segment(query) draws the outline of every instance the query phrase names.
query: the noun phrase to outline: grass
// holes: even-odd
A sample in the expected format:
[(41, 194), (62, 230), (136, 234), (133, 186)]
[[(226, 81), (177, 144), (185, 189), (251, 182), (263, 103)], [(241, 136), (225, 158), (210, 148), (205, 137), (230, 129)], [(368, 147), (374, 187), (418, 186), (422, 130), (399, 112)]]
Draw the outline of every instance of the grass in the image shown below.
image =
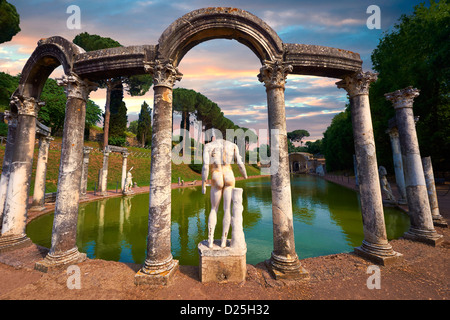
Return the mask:
[[(133, 182), (136, 182), (138, 186), (149, 186), (150, 180), (150, 176), (151, 150), (137, 147), (126, 147), (131, 154), (127, 159), (127, 171), (132, 167)], [(88, 178), (87, 191), (93, 191), (95, 187), (98, 189), (98, 173), (103, 164), (103, 154), (98, 151), (100, 143), (91, 141), (85, 141), (85, 146), (89, 146), (94, 148), (89, 157)], [(56, 192), (57, 188), (60, 160), (60, 150), (51, 149), (49, 151), (46, 180), (46, 192)], [(108, 164), (108, 182), (107, 186), (108, 190), (116, 189), (121, 187), (122, 163), (122, 155), (115, 153), (110, 153)], [(186, 164), (176, 165), (172, 163), (172, 183), (178, 182), (178, 177), (185, 181), (201, 181), (201, 174), (194, 171)], [(38, 149), (38, 145), (36, 144), (33, 160), (33, 168), (31, 180), (30, 195), (34, 193), (34, 183), (37, 160)], [(251, 165), (246, 165), (247, 176), (255, 176), (260, 174), (260, 170)], [(0, 146), (0, 168), (2, 168), (5, 145)], [(236, 164), (232, 166), (236, 177), (240, 177), (241, 175)], [(62, 138), (58, 137), (52, 142), (52, 146), (61, 144)]]

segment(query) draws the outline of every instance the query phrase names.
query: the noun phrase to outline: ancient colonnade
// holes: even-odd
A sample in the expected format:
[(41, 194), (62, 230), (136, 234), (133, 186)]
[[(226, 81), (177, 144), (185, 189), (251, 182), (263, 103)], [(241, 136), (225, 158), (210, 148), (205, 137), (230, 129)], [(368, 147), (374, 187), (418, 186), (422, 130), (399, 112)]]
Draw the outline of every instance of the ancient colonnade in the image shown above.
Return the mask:
[[(145, 262), (135, 278), (135, 283), (168, 284), (179, 266), (171, 252), (171, 193), (172, 93), (175, 83), (183, 77), (177, 66), (185, 54), (194, 46), (204, 41), (221, 38), (237, 40), (252, 50), (262, 63), (257, 78), (266, 87), (269, 130), (276, 130), (269, 143), (279, 151), (278, 168), (271, 176), (273, 235), (273, 250), (267, 264), (275, 278), (297, 279), (307, 276), (296, 253), (294, 237), (284, 95), (286, 80), (289, 74), (322, 76), (340, 79), (337, 86), (346, 90), (350, 99), (363, 224), (364, 238), (361, 246), (355, 249), (356, 253), (382, 264), (396, 261), (401, 255), (393, 250), (387, 239), (368, 95), (370, 84), (376, 80), (376, 74), (362, 71), (359, 54), (344, 50), (320, 46), (283, 43), (275, 31), (262, 20), (246, 11), (234, 8), (204, 8), (189, 13), (175, 21), (164, 31), (156, 45), (121, 47), (87, 52), (59, 36), (41, 40), (23, 70), (18, 89), (11, 99), (11, 114), (17, 114), (17, 126), (14, 144), (8, 145), (4, 161), (10, 161), (10, 175), (5, 198), (2, 229), (0, 239), (0, 251), (18, 248), (30, 242), (25, 233), (28, 193), (34, 144), (37, 112), (40, 106), (39, 96), (46, 79), (57, 66), (63, 65), (65, 75), (57, 83), (66, 89), (67, 101), (51, 247), (47, 257), (36, 264), (36, 269), (46, 271), (51, 268), (78, 263), (87, 257), (79, 252), (76, 243), (78, 204), (80, 195), (85, 194), (89, 149), (83, 149), (83, 138), (86, 101), (90, 92), (96, 89), (95, 81), (120, 75), (151, 74), (153, 78), (154, 97), (147, 255)], [(413, 223), (410, 232), (414, 240), (438, 238), (432, 223), (430, 207), (426, 210), (422, 202), (413, 208), (414, 200), (409, 197), (426, 196), (422, 181), (405, 174), (406, 190)], [(407, 139), (403, 133), (411, 129), (411, 114), (403, 102), (396, 106), (400, 143), (407, 145), (416, 143)], [(405, 165), (405, 173), (418, 169), (416, 149), (401, 148), (405, 159), (409, 159)], [(396, 101), (397, 94), (391, 94), (392, 99)], [(126, 156), (123, 163), (126, 171)]]

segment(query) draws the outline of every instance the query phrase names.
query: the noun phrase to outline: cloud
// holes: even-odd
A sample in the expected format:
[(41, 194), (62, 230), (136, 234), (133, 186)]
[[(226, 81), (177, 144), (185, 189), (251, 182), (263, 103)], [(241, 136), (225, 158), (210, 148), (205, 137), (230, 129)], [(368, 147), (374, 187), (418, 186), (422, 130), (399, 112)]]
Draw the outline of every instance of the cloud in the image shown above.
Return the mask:
[[(410, 13), (421, 0), (379, 0), (375, 3), (371, 0), (342, 0), (338, 2), (331, 0), (316, 1), (278, 0), (249, 0), (244, 2), (236, 0), (213, 2), (204, 0), (182, 1), (144, 0), (137, 1), (127, 0), (92, 1), (80, 0), (75, 2), (51, 0), (18, 0), (13, 2), (20, 14), (22, 31), (9, 42), (0, 45), (0, 70), (15, 74), (21, 71), (40, 38), (58, 35), (71, 41), (78, 33), (85, 32), (113, 38), (125, 46), (132, 45), (157, 44), (159, 37), (170, 24), (183, 15), (195, 9), (219, 5), (242, 8), (259, 17), (278, 33), (283, 42), (290, 43), (316, 44), (344, 49), (360, 53), (366, 70), (371, 68), (370, 54), (377, 45), (382, 32), (390, 29), (402, 13)], [(213, 40), (202, 43), (191, 49), (181, 61), (179, 68), (185, 77), (175, 86), (194, 89), (218, 103), (227, 117), (240, 126), (259, 128), (267, 128), (267, 98), (264, 85), (257, 80), (261, 63), (251, 50), (236, 41), (222, 40)], [(335, 87), (336, 79), (288, 75), (285, 93), (287, 130), (306, 129), (311, 133), (311, 140), (319, 139), (334, 115), (343, 110), (347, 101), (346, 92)], [(128, 108), (129, 120), (137, 115), (143, 101), (153, 103), (153, 89), (143, 97), (131, 97), (126, 95), (124, 99)], [(377, 4), (381, 8), (382, 30), (370, 30), (366, 28), (367, 6)], [(81, 8), (82, 30), (69, 30), (66, 26), (67, 15), (66, 10), (70, 4), (76, 4)], [(91, 98), (103, 109), (105, 101), (105, 91), (91, 92)], [(57, 68), (51, 76), (60, 76), (62, 70)]]

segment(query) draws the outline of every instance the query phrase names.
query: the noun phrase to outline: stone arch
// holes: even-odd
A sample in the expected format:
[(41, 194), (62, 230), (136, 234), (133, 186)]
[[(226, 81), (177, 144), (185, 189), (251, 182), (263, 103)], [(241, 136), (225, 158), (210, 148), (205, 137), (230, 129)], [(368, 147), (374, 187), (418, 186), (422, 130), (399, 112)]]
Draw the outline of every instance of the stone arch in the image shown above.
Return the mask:
[(178, 65), (185, 54), (196, 45), (208, 40), (217, 39), (234, 39), (250, 48), (257, 56), (262, 61), (267, 60), (271, 61), (281, 59), (283, 55), (283, 43), (275, 31), (261, 19), (246, 11), (235, 8), (215, 7), (195, 10), (183, 16), (175, 21), (164, 31), (159, 40), (158, 44), (159, 54), (161, 58), (173, 60), (174, 67)]
[(62, 65), (65, 74), (70, 74), (71, 73), (75, 57), (77, 55), (85, 52), (84, 50), (71, 42), (59, 36), (55, 36), (45, 39), (39, 40), (37, 47), (28, 60), (23, 69), (19, 83), (19, 93), (21, 96), (32, 97), (38, 100), (42, 90), (42, 89), (47, 79), (50, 75), (58, 66)]

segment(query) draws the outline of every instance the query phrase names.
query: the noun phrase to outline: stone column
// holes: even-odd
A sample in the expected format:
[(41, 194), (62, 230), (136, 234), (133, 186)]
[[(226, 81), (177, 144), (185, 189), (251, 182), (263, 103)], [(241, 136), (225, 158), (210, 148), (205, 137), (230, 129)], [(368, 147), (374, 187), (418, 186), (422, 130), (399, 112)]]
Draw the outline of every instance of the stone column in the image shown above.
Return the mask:
[(369, 100), (368, 96), (370, 84), (378, 79), (376, 74), (361, 71), (351, 75), (345, 76), (342, 80), (336, 83), (339, 88), (344, 88), (348, 93), (350, 100), (355, 151), (357, 166), (360, 199), (360, 203), (362, 214), (364, 239), (360, 247), (355, 248), (355, 252), (361, 256), (380, 264), (385, 265), (396, 261), (402, 255), (394, 251), (388, 241), (385, 224), (381, 190), (379, 177), (372, 123)]
[(440, 214), (437, 196), (434, 176), (432, 164), (431, 157), (423, 157), (422, 162), (424, 173), (428, 194), (433, 223), (436, 226), (445, 227), (449, 227), (446, 221)]
[(11, 250), (25, 246), (31, 243), (30, 239), (26, 235), (27, 205), (28, 207), (28, 195), (31, 179), (33, 155), (34, 151), (36, 127), (36, 117), (42, 103), (38, 103), (38, 101), (31, 97), (13, 97), (12, 104), (18, 109), (18, 125), (16, 131), (16, 137), (14, 151), (10, 168), (10, 177), (7, 189), (6, 200), (3, 217), (2, 228), (2, 233), (0, 239), (0, 252), (8, 250)]
[(16, 130), (18, 123), (18, 117), (17, 113), (11, 112), (7, 110), (5, 112), (5, 118), (8, 123), (8, 132), (7, 141), (5, 147), (5, 151), (3, 161), (2, 172), (0, 180), (0, 231), (2, 227), (3, 213), (5, 205), (7, 189), (10, 177), (11, 168), (10, 168), (12, 161), (14, 151), (15, 143)]
[[(271, 148), (278, 147), (279, 159), (271, 159), (271, 166), (274, 165), (273, 161), (278, 161), (278, 170), (271, 174), (273, 233), (274, 248), (271, 254), (271, 257), (266, 263), (273, 276), (277, 279), (288, 279), (303, 278), (308, 276), (308, 274), (301, 265), (295, 250), (295, 246), (290, 179), (285, 110), (285, 104), (284, 93), (287, 74), (292, 71), (292, 66), (284, 64), (282, 61), (265, 61), (258, 76), (259, 81), (264, 83), (266, 89), (268, 105), (268, 119), (270, 134), (270, 142)], [(273, 130), (277, 130), (275, 135)]]
[(412, 240), (424, 242), (432, 245), (436, 245), (444, 240), (442, 235), (437, 234), (434, 228), (432, 218), (421, 159), (413, 112), (413, 99), (419, 95), (419, 90), (411, 87), (385, 94), (386, 99), (392, 102), (396, 113), (396, 123), (398, 129), (404, 168), (406, 192), (410, 218), (411, 222), (409, 231), (404, 234), (405, 238)]
[(122, 155), (123, 159), (122, 166), (122, 170), (121, 185), (121, 189), (123, 192), (124, 188), (127, 174), (127, 158), (129, 155), (129, 153), (127, 152), (123, 152)]
[(100, 175), (99, 188), (100, 193), (103, 197), (108, 195), (107, 189), (107, 185), (108, 169), (109, 155), (110, 151), (108, 146), (107, 145), (103, 151), (103, 163)]
[(135, 284), (161, 284), (165, 285), (169, 283), (178, 267), (178, 261), (173, 259), (171, 252), (171, 157), (172, 135), (172, 93), (174, 82), (181, 79), (181, 73), (172, 65), (171, 61), (161, 61), (157, 60), (154, 66), (149, 67), (148, 71), (153, 74), (154, 84), (153, 133), (152, 138), (151, 169), (149, 199), (149, 228), (147, 240), (147, 256), (144, 265), (135, 277)]
[(72, 74), (63, 76), (62, 79), (57, 79), (58, 85), (65, 87), (67, 97), (60, 164), (54, 218), (50, 251), (44, 259), (35, 264), (35, 269), (46, 272), (50, 269), (81, 262), (86, 259), (86, 254), (79, 252), (76, 245), (78, 212), (79, 204), (80, 188), (83, 157), (83, 146), (86, 110), (86, 103), (90, 91), (96, 89), (95, 85), (87, 80), (83, 80), (73, 73)]
[(40, 136), (39, 141), (39, 147), (37, 163), (33, 198), (31, 210), (41, 210), (45, 209), (45, 190), (47, 167), (49, 147), (51, 142), (54, 138), (47, 136)]
[(91, 147), (85, 147), (87, 146), (83, 147), (83, 163), (81, 177), (81, 182), (80, 193), (81, 197), (86, 197), (87, 190), (88, 176), (89, 156), (90, 153), (93, 148)]
[(399, 130), (395, 127), (386, 130), (390, 137), (391, 145), (393, 156), (393, 161), (396, 180), (396, 184), (400, 195), (398, 202), (400, 204), (407, 204), (406, 195), (406, 189), (404, 176), (403, 165), (403, 161), (401, 153), (401, 149), (398, 131)]

